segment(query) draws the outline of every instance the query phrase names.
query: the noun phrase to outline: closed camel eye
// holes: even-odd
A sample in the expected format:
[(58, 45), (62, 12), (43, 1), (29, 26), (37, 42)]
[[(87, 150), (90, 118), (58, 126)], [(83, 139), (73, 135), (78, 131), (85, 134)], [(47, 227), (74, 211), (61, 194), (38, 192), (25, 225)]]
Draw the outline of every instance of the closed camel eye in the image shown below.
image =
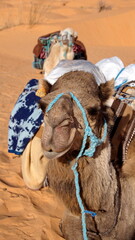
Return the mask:
[(68, 119), (66, 119), (60, 123), (59, 127), (69, 126), (71, 123), (72, 122), (70, 118)]

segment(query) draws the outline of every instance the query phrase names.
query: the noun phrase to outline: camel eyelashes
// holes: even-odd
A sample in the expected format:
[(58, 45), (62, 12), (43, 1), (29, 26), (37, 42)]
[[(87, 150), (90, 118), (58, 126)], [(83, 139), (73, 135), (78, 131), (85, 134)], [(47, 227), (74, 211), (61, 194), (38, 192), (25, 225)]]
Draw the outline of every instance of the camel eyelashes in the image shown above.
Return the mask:
[(66, 119), (60, 123), (60, 127), (64, 127), (68, 126), (73, 122), (68, 118)]

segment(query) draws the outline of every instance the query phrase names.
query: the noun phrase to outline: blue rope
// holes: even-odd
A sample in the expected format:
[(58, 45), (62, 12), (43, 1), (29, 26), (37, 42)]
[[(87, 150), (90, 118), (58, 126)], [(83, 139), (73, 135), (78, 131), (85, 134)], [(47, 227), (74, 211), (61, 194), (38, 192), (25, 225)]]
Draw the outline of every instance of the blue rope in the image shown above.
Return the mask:
[(53, 106), (59, 99), (63, 94), (63, 93), (59, 94), (58, 94), (54, 100), (49, 104), (46, 110), (46, 112), (50, 111)]
[(117, 79), (122, 72), (123, 72), (125, 68), (122, 68), (119, 72), (115, 78), (116, 81)]
[[(80, 102), (73, 94), (73, 93), (70, 92), (70, 94), (78, 106), (82, 113), (85, 126), (85, 129), (84, 136), (81, 149), (76, 159), (76, 163), (72, 166), (72, 168), (74, 175), (75, 179), (76, 195), (79, 206), (81, 210), (82, 223), (83, 237), (84, 240), (88, 240), (87, 236), (86, 219), (85, 213), (87, 213), (94, 217), (96, 216), (96, 212), (95, 214), (94, 212), (85, 210), (83, 205), (82, 200), (80, 196), (79, 175), (77, 169), (78, 164), (77, 161), (81, 156), (87, 156), (92, 157), (95, 151), (96, 147), (100, 145), (105, 140), (107, 133), (107, 125), (105, 121), (104, 126), (104, 133), (102, 138), (100, 139), (98, 139), (92, 131), (91, 127), (89, 125), (85, 111)], [(83, 151), (84, 151), (87, 139), (87, 137), (90, 137), (91, 145), (90, 143), (90, 148), (86, 150), (85, 150), (84, 154)]]
[[(87, 156), (92, 157), (95, 151), (96, 147), (100, 145), (100, 144), (104, 142), (107, 135), (107, 124), (105, 120), (104, 125), (104, 131), (103, 135), (101, 139), (98, 139), (94, 133), (93, 132), (90, 126), (89, 125), (87, 118), (86, 113), (84, 109), (79, 101), (73, 94), (73, 93), (70, 92), (70, 94), (75, 102), (76, 102), (78, 106), (82, 113), (83, 118), (85, 126), (85, 129), (83, 141), (81, 149), (77, 157), (77, 159), (81, 157), (83, 154), (83, 156)], [(90, 148), (86, 149), (85, 152), (84, 149), (86, 144), (87, 138), (88, 136), (90, 139), (91, 145), (90, 143)], [(82, 152), (84, 151), (84, 153)]]
[[(117, 90), (121, 87), (121, 86), (127, 82), (127, 80), (123, 80), (125, 81), (120, 84), (114, 87), (116, 91)], [(125, 69), (126, 68), (122, 68), (119, 72), (114, 79), (116, 81), (119, 76)]]
[[(83, 140), (81, 148), (79, 153), (77, 157), (76, 156), (76, 161), (72, 168), (71, 168), (74, 174), (75, 179), (76, 195), (79, 206), (81, 210), (82, 229), (83, 233), (83, 238), (84, 240), (88, 240), (87, 234), (86, 221), (86, 213), (92, 215), (90, 216), (95, 217), (96, 215), (96, 213), (91, 211), (85, 210), (83, 204), (80, 194), (79, 178), (79, 174), (77, 170), (78, 164), (78, 159), (82, 156), (87, 156), (92, 157), (95, 151), (96, 147), (103, 143), (107, 135), (107, 124), (108, 123), (104, 122), (104, 131), (103, 135), (101, 139), (98, 139), (94, 133), (89, 125), (87, 118), (86, 113), (80, 102), (75, 96), (73, 93), (69, 92), (69, 93), (78, 106), (82, 113), (83, 118), (85, 126), (85, 128)], [(58, 100), (64, 93), (60, 93), (62, 94), (58, 94), (54, 100), (49, 104), (47, 109), (46, 112), (48, 112)], [(90, 147), (86, 150), (84, 151), (86, 145), (87, 137), (91, 138), (90, 139)]]
[(98, 215), (94, 212), (88, 210), (84, 210), (85, 213), (91, 214), (92, 217), (96, 217), (94, 216)]
[(124, 97), (120, 96), (119, 99), (122, 100), (134, 100), (135, 98), (134, 96)]
[(84, 240), (88, 240), (87, 235), (86, 220), (85, 211), (82, 200), (80, 196), (80, 192), (79, 181), (79, 175), (77, 169), (78, 164), (77, 162), (72, 166), (71, 170), (72, 168), (74, 175), (75, 179), (76, 195), (79, 206), (81, 210), (81, 216), (82, 224), (83, 238)]
[(114, 87), (115, 90), (117, 90), (123, 85), (126, 83), (127, 83), (128, 80), (124, 80), (122, 83)]

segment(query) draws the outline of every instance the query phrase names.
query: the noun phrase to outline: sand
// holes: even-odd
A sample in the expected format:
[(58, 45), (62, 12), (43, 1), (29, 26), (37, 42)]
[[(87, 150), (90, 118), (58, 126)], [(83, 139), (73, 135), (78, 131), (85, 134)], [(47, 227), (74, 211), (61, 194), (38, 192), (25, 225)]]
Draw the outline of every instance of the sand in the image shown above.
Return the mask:
[[(28, 81), (33, 78), (38, 79), (42, 77), (39, 72), (32, 68), (33, 55), (32, 51), (36, 43), (39, 36), (68, 27), (72, 27), (78, 32), (79, 38), (84, 44), (87, 50), (88, 60), (94, 63), (102, 59), (114, 56), (118, 56), (124, 62), (125, 66), (135, 62), (135, 1), (131, 0), (126, 1), (122, 0), (103, 1), (102, 5), (106, 8), (100, 12), (101, 1), (73, 0), (62, 1), (58, 0), (54, 1), (50, 0), (43, 1), (41, 6), (41, 0), (34, 0), (32, 6), (30, 0), (19, 1), (17, 0), (1, 0), (0, 4), (0, 90), (0, 180), (0, 240), (30, 240), (59, 240), (63, 239), (59, 228), (59, 223), (64, 211), (64, 206), (56, 197), (49, 188), (43, 188), (38, 191), (33, 191), (27, 188), (24, 183), (21, 172), (21, 159), (12, 155), (7, 152), (7, 131), (10, 114), (19, 95)], [(33, 10), (35, 6), (37, 11), (34, 16), (37, 24), (33, 24)]]

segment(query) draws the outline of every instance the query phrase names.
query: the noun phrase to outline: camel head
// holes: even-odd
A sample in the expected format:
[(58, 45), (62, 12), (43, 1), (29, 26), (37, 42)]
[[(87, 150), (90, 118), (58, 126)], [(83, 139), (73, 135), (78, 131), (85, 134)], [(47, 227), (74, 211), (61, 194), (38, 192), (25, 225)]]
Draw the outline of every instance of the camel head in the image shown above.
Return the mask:
[(77, 39), (78, 35), (76, 31), (75, 31), (71, 28), (67, 28), (65, 29), (60, 31), (60, 41), (64, 44), (70, 46), (71, 46), (76, 39)]
[[(42, 146), (46, 157), (51, 159), (60, 157), (64, 155), (68, 152), (79, 151), (81, 147), (84, 134), (84, 121), (81, 110), (78, 107), (76, 103), (69, 92), (73, 92), (85, 110), (89, 124), (97, 137), (101, 137), (103, 128), (104, 118), (107, 121), (112, 113), (109, 107), (105, 106), (105, 103), (111, 95), (112, 91), (111, 83), (108, 82), (99, 86), (97, 85), (93, 76), (88, 73), (84, 73), (86, 81), (87, 76), (91, 82), (91, 86), (85, 88), (85, 81), (79, 83), (82, 84), (82, 89), (77, 90), (77, 86), (67, 89), (68, 91), (63, 91), (63, 89), (58, 89), (58, 85), (61, 87), (63, 83), (62, 81), (63, 75), (52, 88), (52, 91), (40, 100), (40, 106), (44, 113), (44, 121), (45, 125), (44, 130), (42, 137)], [(52, 106), (50, 105), (52, 102), (62, 91), (63, 93), (59, 98)], [(72, 71), (71, 75), (73, 75), (76, 73)], [(71, 80), (73, 81), (72, 76), (71, 76)], [(68, 72), (65, 76), (69, 74)]]

